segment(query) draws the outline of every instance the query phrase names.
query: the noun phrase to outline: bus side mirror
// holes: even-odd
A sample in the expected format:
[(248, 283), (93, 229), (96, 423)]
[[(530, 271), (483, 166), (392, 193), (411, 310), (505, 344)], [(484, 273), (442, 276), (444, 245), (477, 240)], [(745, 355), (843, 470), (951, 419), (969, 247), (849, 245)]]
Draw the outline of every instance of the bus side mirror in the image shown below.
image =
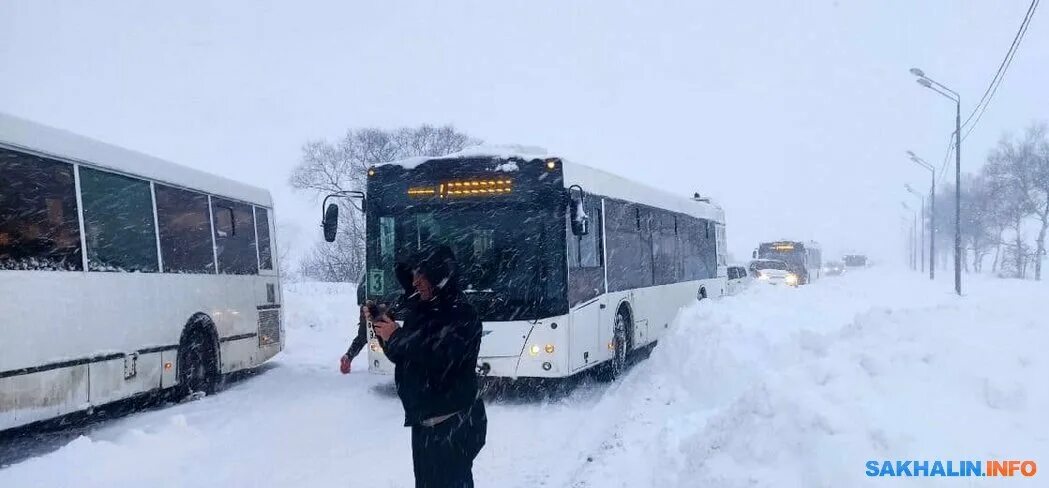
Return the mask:
[(584, 209), (584, 193), (582, 187), (578, 185), (572, 185), (568, 190), (568, 203), (570, 206), (570, 222), (573, 235), (578, 236), (583, 236), (588, 234), (590, 229), (590, 220)]
[(585, 213), (582, 200), (572, 198), (570, 213), (572, 233), (577, 236), (584, 236), (588, 234), (590, 229), (590, 223), (589, 216)]
[(338, 224), (339, 209), (338, 205), (333, 203), (328, 205), (324, 213), (323, 222), (323, 227), (324, 237), (327, 242), (333, 242), (335, 241)]
[(752, 257), (753, 259), (757, 259), (758, 255), (758, 251), (757, 250), (753, 250), (755, 251), (752, 251)]

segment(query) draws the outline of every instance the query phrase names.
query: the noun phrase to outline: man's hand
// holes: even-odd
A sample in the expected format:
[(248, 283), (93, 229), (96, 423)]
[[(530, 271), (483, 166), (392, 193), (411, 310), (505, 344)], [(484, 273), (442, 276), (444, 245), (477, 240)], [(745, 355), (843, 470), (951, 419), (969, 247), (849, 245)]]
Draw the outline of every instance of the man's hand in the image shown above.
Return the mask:
[(381, 338), (384, 342), (388, 342), (393, 333), (398, 329), (398, 325), (387, 317), (384, 316), (373, 321), (373, 327), (376, 335)]
[(351, 371), (351, 360), (348, 355), (343, 355), (340, 360), (340, 370), (342, 374), (349, 374)]

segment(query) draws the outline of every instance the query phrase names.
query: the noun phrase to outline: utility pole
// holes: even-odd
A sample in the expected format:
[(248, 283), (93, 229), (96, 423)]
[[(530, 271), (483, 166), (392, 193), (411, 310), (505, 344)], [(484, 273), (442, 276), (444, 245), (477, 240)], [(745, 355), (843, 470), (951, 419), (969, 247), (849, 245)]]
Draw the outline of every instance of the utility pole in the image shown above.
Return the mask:
[[(917, 255), (918, 249), (917, 236), (917, 215), (912, 213), (912, 222), (907, 226), (909, 229), (909, 233), (908, 244), (909, 264), (912, 270), (917, 270), (917, 266), (918, 260)], [(906, 202), (901, 202), (902, 207), (909, 212), (913, 210), (908, 206)]]
[(955, 92), (956, 98), (956, 120), (955, 143), (956, 167), (956, 206), (955, 219), (956, 223), (955, 234), (955, 286), (956, 294), (961, 296), (962, 292), (961, 287), (961, 254), (962, 248), (961, 244), (960, 207), (961, 194), (962, 190), (960, 173), (961, 169), (960, 150), (961, 137), (960, 130), (960, 97)]
[(925, 217), (925, 195), (912, 188), (909, 184), (905, 184), (905, 189), (913, 195), (920, 199), (920, 204), (919, 213), (921, 214), (920, 241), (920, 268), (923, 273), (925, 270), (925, 230), (926, 226)]

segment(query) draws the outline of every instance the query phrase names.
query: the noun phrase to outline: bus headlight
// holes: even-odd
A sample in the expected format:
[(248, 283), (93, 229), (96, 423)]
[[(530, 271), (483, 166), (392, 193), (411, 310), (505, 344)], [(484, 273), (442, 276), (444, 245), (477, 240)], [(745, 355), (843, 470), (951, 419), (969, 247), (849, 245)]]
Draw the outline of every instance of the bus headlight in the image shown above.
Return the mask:
[(532, 356), (536, 356), (539, 354), (540, 350), (540, 346), (534, 344), (530, 346), (529, 351), (530, 355)]
[(769, 278), (769, 276), (763, 273), (762, 273), (758, 275), (758, 279), (761, 280), (768, 280)]
[(544, 349), (547, 354), (553, 354), (555, 351), (555, 346), (552, 344), (546, 344)]
[(786, 278), (786, 280), (785, 280), (787, 284), (793, 285), (797, 284), (798, 280), (797, 275), (793, 274), (789, 274)]

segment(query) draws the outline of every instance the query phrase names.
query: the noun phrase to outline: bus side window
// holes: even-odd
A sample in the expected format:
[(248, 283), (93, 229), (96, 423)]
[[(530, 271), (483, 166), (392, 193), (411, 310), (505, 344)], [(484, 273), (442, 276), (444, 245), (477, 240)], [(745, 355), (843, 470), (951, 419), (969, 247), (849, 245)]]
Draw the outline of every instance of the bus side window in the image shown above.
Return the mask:
[(88, 267), (90, 271), (127, 272), (157, 272), (159, 268), (154, 223), (152, 194), (149, 182), (113, 173), (79, 167), (84, 224), (87, 247)]
[(589, 217), (591, 225), (588, 234), (579, 237), (571, 232), (571, 216), (565, 211), (565, 232), (568, 242), (568, 264), (570, 269), (569, 274), (568, 291), (569, 305), (573, 306), (593, 298), (604, 292), (604, 277), (602, 253), (602, 237), (603, 232), (600, 205), (600, 200), (596, 197), (587, 198), (585, 212)]
[(73, 169), (73, 165), (7, 150), (0, 148), (0, 270), (35, 270), (80, 271), (83, 267)]
[(256, 249), (255, 233), (250, 231), (254, 220), (252, 207), (247, 204), (231, 201), (211, 196), (213, 218), (215, 231), (216, 252), (218, 260), (218, 273), (223, 274), (258, 274), (258, 255)]
[(215, 274), (214, 253), (207, 195), (186, 190), (155, 184), (154, 188), (163, 273)]

